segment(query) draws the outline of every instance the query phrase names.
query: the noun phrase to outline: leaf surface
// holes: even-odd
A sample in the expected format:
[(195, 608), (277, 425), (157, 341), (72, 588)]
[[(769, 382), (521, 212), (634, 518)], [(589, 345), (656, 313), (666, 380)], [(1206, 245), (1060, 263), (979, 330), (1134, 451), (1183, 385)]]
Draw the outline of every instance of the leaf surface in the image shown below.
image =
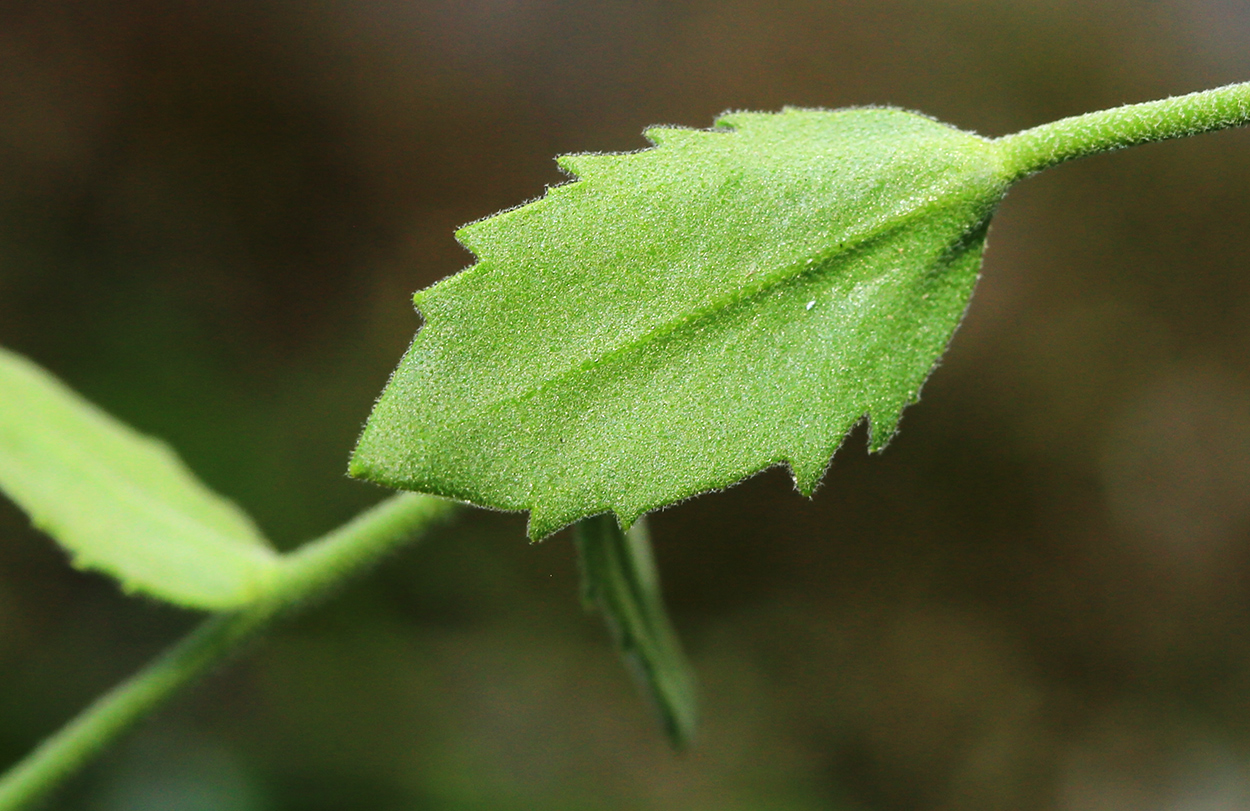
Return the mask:
[(801, 492), (810, 495), (847, 432), (867, 416), (871, 423), (870, 449), (883, 449), (955, 331), (975, 285), (990, 215), (1006, 190), (1007, 178), (995, 143), (914, 114), (892, 109), (790, 110), (778, 114), (734, 113), (721, 118), (714, 130), (659, 128), (646, 132), (657, 147), (630, 154), (565, 156), (558, 163), (580, 180), (550, 189), (544, 198), (463, 228), (456, 237), (478, 257), (478, 264), (415, 295), (425, 323), (376, 405), (352, 458), (350, 473), (398, 488), (429, 492), (505, 510), (530, 510), (530, 537), (539, 538), (583, 517), (612, 510), (625, 527), (649, 510), (731, 484), (768, 467), (787, 463)]
[(278, 559), (249, 518), (235, 506), (200, 483), (165, 443), (142, 435), (90, 404), (31, 361), (0, 348), (0, 489), (28, 514), (35, 525), (58, 541), (70, 554), (76, 567), (102, 571), (118, 579), (124, 588), (188, 607), (216, 610), (236, 608), (253, 600), (268, 583)]

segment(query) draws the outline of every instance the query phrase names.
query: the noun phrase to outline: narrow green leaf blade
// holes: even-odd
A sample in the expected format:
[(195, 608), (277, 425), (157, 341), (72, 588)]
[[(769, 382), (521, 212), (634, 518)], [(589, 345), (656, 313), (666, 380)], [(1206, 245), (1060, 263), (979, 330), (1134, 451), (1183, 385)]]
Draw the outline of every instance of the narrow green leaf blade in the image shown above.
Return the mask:
[(618, 649), (638, 684), (654, 708), (671, 742), (680, 748), (688, 744), (693, 736), (697, 717), (693, 674), (665, 611), (645, 519), (636, 522), (627, 533), (622, 532), (612, 515), (601, 515), (582, 520), (575, 525), (574, 535), (582, 576), (583, 599), (587, 607), (602, 613)]
[(77, 567), (101, 571), (118, 579), (124, 588), (187, 607), (218, 610), (240, 607), (260, 595), (272, 576), (277, 558), (248, 517), (234, 505), (202, 485), (165, 443), (139, 434), (92, 405), (29, 360), (0, 347), (0, 489), (30, 516), (33, 523), (63, 545)]
[(729, 114), (714, 131), (652, 129), (656, 148), (625, 155), (574, 155), (559, 162), (582, 179), (553, 189), (540, 200), (468, 226), (457, 237), (479, 257), (479, 264), (416, 295), (426, 321), (374, 409), (351, 462), (350, 473), (394, 487), (434, 493), (500, 509), (530, 510), (530, 537), (542, 537), (582, 517), (613, 510), (626, 527), (647, 511), (732, 484), (767, 467), (788, 463), (800, 492), (811, 493), (849, 429), (868, 416), (873, 451), (884, 447), (957, 327), (977, 279), (989, 219), (1009, 183), (995, 143), (914, 114), (888, 109)]

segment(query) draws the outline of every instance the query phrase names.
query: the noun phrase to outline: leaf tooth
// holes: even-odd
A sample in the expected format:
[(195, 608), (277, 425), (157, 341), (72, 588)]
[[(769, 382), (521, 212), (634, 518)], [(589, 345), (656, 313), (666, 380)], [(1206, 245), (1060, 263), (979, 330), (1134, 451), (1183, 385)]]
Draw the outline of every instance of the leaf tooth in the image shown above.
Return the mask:
[[(478, 237), (479, 231), (478, 226), (486, 220), (480, 220), (464, 226), (454, 232), (454, 237), (457, 242), (476, 257), (480, 259), (482, 255), (482, 247)], [(414, 297), (414, 301), (418, 301), (417, 296), (419, 296), (425, 291), (419, 291)]]
[(612, 511), (618, 526), (624, 534), (629, 532), (633, 525), (640, 520), (652, 510), (632, 504), (628, 505), (617, 504)]
[(669, 126), (656, 126), (644, 130), (644, 136), (656, 146), (678, 146), (712, 134), (708, 131), (683, 127)]
[(598, 153), (578, 153), (560, 156), (556, 159), (557, 165), (562, 171), (577, 179), (584, 179), (598, 174), (620, 161), (623, 155)]
[(831, 460), (831, 456), (823, 452), (815, 453), (809, 452), (805, 454), (795, 454), (795, 458), (787, 461), (796, 489), (805, 497), (811, 497), (823, 478)]
[(896, 404), (874, 406), (869, 413), (869, 452), (878, 453), (886, 448), (897, 431), (903, 409), (907, 401)]
[(714, 129), (723, 130), (739, 131), (750, 128), (757, 122), (761, 121), (766, 122), (771, 119), (775, 119), (775, 114), (746, 111), (729, 111), (717, 117), (714, 122)]
[(559, 504), (552, 504), (542, 500), (537, 500), (531, 508), (528, 519), (526, 533), (532, 543), (543, 539), (571, 523), (574, 519), (562, 516)]
[(611, 505), (597, 508), (573, 510), (558, 500), (543, 500), (539, 498), (530, 508), (526, 531), (530, 542), (537, 542), (589, 515), (610, 514), (623, 534), (628, 532), (632, 525), (644, 516), (650, 510), (631, 504), (618, 502)]

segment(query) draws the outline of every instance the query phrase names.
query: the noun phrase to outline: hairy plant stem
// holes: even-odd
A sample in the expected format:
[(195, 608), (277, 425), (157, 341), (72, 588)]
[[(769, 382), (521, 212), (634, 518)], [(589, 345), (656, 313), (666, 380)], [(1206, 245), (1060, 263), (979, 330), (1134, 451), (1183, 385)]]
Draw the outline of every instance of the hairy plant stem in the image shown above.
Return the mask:
[(1129, 105), (1062, 119), (997, 139), (1013, 182), (1069, 160), (1141, 144), (1178, 138), (1250, 124), (1250, 81), (1156, 101)]
[(102, 696), (0, 777), (0, 811), (16, 811), (33, 805), (109, 747), (111, 743), (185, 687), (208, 673), (281, 617), (327, 594), (353, 574), (363, 571), (399, 545), (421, 534), (456, 510), (457, 504), (429, 496), (405, 494), (390, 498), (333, 531), (285, 556), (269, 593), (247, 609), (212, 616), (136, 674)]

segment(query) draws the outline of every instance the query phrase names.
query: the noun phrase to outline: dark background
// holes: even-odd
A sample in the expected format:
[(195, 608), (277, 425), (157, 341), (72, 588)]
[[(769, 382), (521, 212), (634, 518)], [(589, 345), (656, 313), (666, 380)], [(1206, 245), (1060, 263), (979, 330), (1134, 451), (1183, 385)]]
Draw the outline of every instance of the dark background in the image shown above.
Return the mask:
[[(981, 286), (950, 351), (886, 453), (869, 458), (862, 429), (851, 437), (814, 500), (799, 498), (781, 470), (657, 515), (652, 522), (668, 600), (702, 680), (704, 723), (694, 750), (670, 753), (594, 618), (582, 614), (568, 535), (529, 546), (520, 516), (478, 513), (397, 556), (171, 705), (60, 795), (58, 809), (179, 811), (369, 809), (1234, 809), (1250, 804), (1250, 131), (1146, 147), (1064, 166), (1014, 188), (995, 220)], [(0, 4), (0, 344), (27, 354), (127, 422), (171, 441), (206, 481), (242, 504), (284, 549), (327, 530), (384, 493), (344, 477), (347, 454), (370, 406), (417, 326), (409, 294), (472, 262), (451, 237), (454, 227), (536, 196), (562, 178), (551, 159), (560, 152), (641, 149), (646, 124), (706, 126), (722, 110), (893, 103), (993, 136), (1080, 112), (1250, 79), (1250, 6), (1240, 2), (984, 1), (585, 3), (508, 0), (110, 2)], [(0, 759), (9, 762), (196, 622), (195, 615), (124, 597), (102, 577), (81, 574), (7, 502), (0, 503)]]

